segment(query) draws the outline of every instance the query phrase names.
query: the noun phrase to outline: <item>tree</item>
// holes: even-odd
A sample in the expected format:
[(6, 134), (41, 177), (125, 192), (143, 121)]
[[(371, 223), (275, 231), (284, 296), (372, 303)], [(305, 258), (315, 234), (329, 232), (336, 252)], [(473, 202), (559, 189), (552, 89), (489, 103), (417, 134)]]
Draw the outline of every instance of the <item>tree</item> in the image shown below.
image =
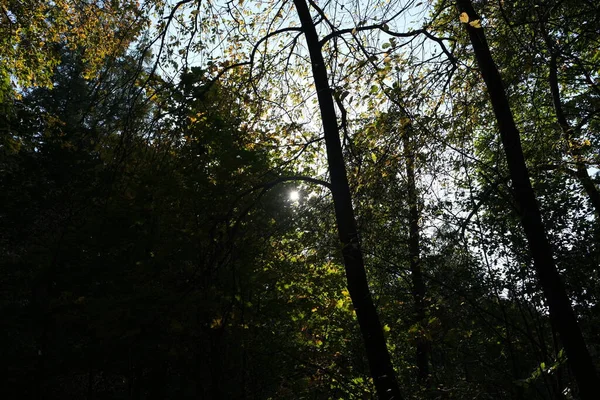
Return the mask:
[[(24, 397), (151, 398), (419, 398), (560, 399), (582, 395), (569, 368), (573, 355), (539, 277), (561, 275), (568, 304), (593, 355), (597, 346), (600, 242), (592, 201), (594, 178), (597, 121), (595, 5), (568, 1), (477, 3), (482, 19), (456, 12), (456, 2), (382, 2), (368, 9), (361, 2), (183, 2), (146, 4), (138, 9), (155, 12), (150, 29), (118, 57), (107, 56), (93, 75), (86, 48), (73, 48), (67, 38), (54, 48), (60, 55), (49, 85), (14, 89), (15, 73), (5, 68), (2, 93), (0, 152), (0, 271), (4, 284), (0, 307), (6, 320), (1, 333), (7, 373), (3, 375), (3, 395)], [(551, 264), (541, 269), (525, 221), (544, 230)], [(473, 73), (486, 42), (495, 54), (487, 56), (495, 87)], [(507, 159), (501, 138), (507, 136), (522, 147)], [(497, 135), (498, 97), (504, 117)], [(463, 27), (475, 34), (477, 55)], [(530, 179), (511, 178), (525, 167)]]
[(331, 190), (336, 214), (336, 218), (348, 283), (348, 287), (363, 337), (374, 384), (380, 399), (399, 399), (401, 396), (385, 341), (382, 328), (369, 289), (361, 248), (359, 232), (357, 230), (341, 145), (338, 125), (333, 98), (327, 75), (326, 65), (321, 52), (321, 45), (307, 3), (302, 0), (296, 0), (294, 3), (304, 31), (311, 59), (313, 76), (318, 97), (327, 149), (327, 157), (331, 182)]
[(514, 121), (498, 70), (492, 57), (480, 24), (481, 19), (475, 12), (469, 0), (457, 2), (461, 18), (469, 35), (482, 76), (487, 85), (506, 155), (507, 162), (514, 188), (514, 194), (539, 280), (547, 300), (551, 316), (561, 335), (571, 367), (575, 375), (583, 399), (594, 397), (596, 376), (595, 367), (586, 346), (574, 312), (553, 260), (553, 252), (548, 241), (537, 202), (529, 178), (528, 170), (524, 159), (518, 130)]
[[(248, 199), (236, 200), (237, 190), (251, 187), (267, 167), (266, 154), (248, 147), (250, 131), (240, 128), (241, 120), (230, 111), (231, 98), (225, 88), (213, 86), (210, 91), (193, 89), (203, 85), (201, 70), (183, 77), (181, 87), (167, 87), (149, 103), (119, 85), (139, 75), (136, 61), (125, 57), (114, 74), (101, 83), (84, 79), (78, 59), (67, 52), (54, 78), (54, 90), (39, 88), (29, 92), (15, 106), (20, 123), (9, 132), (22, 146), (2, 160), (2, 273), (18, 290), (2, 302), (2, 309), (12, 318), (4, 336), (8, 362), (14, 365), (2, 390), (10, 398), (24, 382), (34, 382), (19, 394), (30, 397), (57, 398), (67, 396), (124, 396), (128, 389), (132, 398), (189, 393), (199, 383), (198, 395), (238, 396), (237, 385), (225, 386), (221, 373), (230, 370), (238, 383), (244, 380), (240, 361), (250, 321), (239, 320), (239, 309), (251, 315), (250, 305), (242, 299), (245, 278), (230, 279), (231, 275), (248, 275), (256, 265), (252, 260), (263, 251), (255, 244), (261, 240), (242, 242), (249, 229)], [(272, 393), (275, 387), (261, 388), (265, 375), (240, 387)], [(265, 356), (259, 355), (245, 365), (250, 369)], [(266, 224), (252, 232), (265, 231), (271, 218), (260, 218)], [(178, 388), (170, 388), (172, 378), (181, 380)], [(232, 340), (225, 357), (223, 340)], [(180, 341), (166, 345), (167, 337), (176, 338)], [(170, 367), (178, 371), (174, 376), (166, 374)], [(103, 99), (91, 106), (90, 99)], [(252, 331), (259, 338), (260, 328)], [(196, 367), (185, 372), (190, 363)]]
[(20, 86), (50, 86), (54, 69), (60, 64), (61, 46), (67, 46), (72, 50), (78, 49), (85, 68), (86, 77), (92, 76), (100, 70), (106, 60), (123, 52), (135, 38), (142, 27), (146, 24), (144, 8), (136, 1), (128, 0), (107, 2), (103, 1), (81, 2), (69, 0), (60, 0), (51, 2), (37, 1), (25, 3), (5, 0), (0, 3), (2, 11), (0, 15), (0, 25), (2, 29), (0, 36), (0, 57), (3, 61), (3, 74), (11, 75)]

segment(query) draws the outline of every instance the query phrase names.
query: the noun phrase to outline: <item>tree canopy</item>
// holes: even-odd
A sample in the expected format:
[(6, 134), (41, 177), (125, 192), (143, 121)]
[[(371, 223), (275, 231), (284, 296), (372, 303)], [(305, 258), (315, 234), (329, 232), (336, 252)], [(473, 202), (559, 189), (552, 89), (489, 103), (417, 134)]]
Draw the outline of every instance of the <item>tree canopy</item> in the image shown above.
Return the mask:
[(3, 372), (0, 393), (3, 398), (174, 399), (596, 399), (600, 346), (600, 158), (600, 6), (590, 1), (526, 0), (513, 2), (447, 1), (212, 1), (0, 1), (0, 258)]

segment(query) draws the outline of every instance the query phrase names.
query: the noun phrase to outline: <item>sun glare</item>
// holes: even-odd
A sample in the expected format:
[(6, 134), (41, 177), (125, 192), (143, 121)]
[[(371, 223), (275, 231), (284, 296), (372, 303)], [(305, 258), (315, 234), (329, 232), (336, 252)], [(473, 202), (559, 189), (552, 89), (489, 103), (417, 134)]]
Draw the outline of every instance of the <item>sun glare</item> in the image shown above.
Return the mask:
[(300, 197), (300, 196), (299, 192), (294, 190), (290, 192), (289, 197), (291, 201), (298, 201)]

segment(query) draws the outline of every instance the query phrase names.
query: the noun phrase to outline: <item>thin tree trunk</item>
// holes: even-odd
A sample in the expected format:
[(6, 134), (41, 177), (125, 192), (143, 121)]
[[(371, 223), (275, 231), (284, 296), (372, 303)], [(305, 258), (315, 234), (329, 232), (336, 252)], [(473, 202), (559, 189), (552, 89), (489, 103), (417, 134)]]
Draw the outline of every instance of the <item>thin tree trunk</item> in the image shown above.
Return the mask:
[[(407, 181), (407, 197), (409, 209), (409, 236), (408, 241), (412, 289), (415, 311), (415, 319), (417, 323), (421, 327), (420, 331), (425, 322), (425, 297), (426, 289), (421, 268), (420, 249), (420, 239), (419, 220), (420, 216), (416, 186), (415, 169), (415, 150), (410, 138), (410, 127), (406, 127), (402, 133)], [(424, 386), (428, 386), (429, 376), (429, 367), (428, 363), (429, 355), (429, 348), (430, 344), (424, 335), (420, 332), (416, 345), (416, 361), (418, 373), (418, 383)]]
[[(529, 173), (525, 163), (519, 133), (514, 120), (499, 72), (491, 54), (482, 28), (477, 28), (466, 23), (465, 27), (468, 33), (483, 78), (486, 84), (496, 118), (502, 141), (513, 186), (515, 199), (518, 205), (521, 220), (534, 262), (535, 270), (549, 307), (550, 316), (556, 325), (565, 348), (568, 359), (578, 385), (581, 398), (585, 400), (597, 399), (597, 374), (584, 340), (569, 298), (555, 265), (552, 249), (547, 238), (540, 211), (529, 177)], [(474, 9), (470, 0), (457, 0), (458, 10), (468, 15), (469, 21), (480, 20)]]
[(329, 85), (328, 76), (317, 33), (306, 0), (294, 0), (295, 7), (301, 22), (310, 55), (314, 82), (316, 87), (323, 126), (335, 213), (339, 237), (343, 246), (342, 251), (349, 291), (357, 317), (365, 346), (371, 374), (379, 399), (398, 400), (402, 398), (391, 361), (380, 321), (369, 289), (360, 242), (355, 219), (339, 134), (338, 122), (336, 116), (332, 91)]

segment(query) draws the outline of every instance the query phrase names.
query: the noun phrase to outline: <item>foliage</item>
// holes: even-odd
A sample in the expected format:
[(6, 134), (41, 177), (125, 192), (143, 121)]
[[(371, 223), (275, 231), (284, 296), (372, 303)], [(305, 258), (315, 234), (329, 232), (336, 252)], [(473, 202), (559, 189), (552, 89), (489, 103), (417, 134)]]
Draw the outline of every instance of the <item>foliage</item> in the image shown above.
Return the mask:
[[(0, 254), (3, 374), (0, 386), (3, 398), (221, 399), (374, 399), (373, 383), (346, 277), (330, 189), (330, 175), (305, 42), (291, 2), (102, 2), (3, 2), (0, 17), (0, 205)], [(598, 94), (600, 13), (594, 2), (562, 1), (473, 2), (482, 19), (467, 20), (450, 1), (423, 2), (308, 2), (320, 38), (343, 146), (342, 150), (371, 293), (403, 395), (409, 399), (576, 399), (579, 395), (557, 327), (549, 318), (547, 304), (536, 277), (495, 118), (463, 27), (483, 28), (501, 73), (511, 110), (520, 131), (525, 159), (554, 256), (592, 357), (598, 367), (600, 229), (591, 188), (598, 190)], [(429, 379), (419, 379), (417, 348), (425, 348)], [(414, 282), (417, 264), (426, 290), (420, 306)], [(412, 226), (419, 229), (416, 259)]]
[(60, 47), (66, 45), (72, 50), (77, 49), (85, 66), (84, 74), (89, 77), (97, 73), (102, 67), (106, 59), (122, 53), (128, 46), (145, 23), (143, 7), (136, 0), (79, 2), (70, 0), (42, 1), (36, 0), (27, 2), (3, 0), (0, 4), (2, 11), (0, 15), (0, 58), (3, 62), (3, 74), (9, 74), (20, 86), (50, 86), (54, 69), (60, 64)]

